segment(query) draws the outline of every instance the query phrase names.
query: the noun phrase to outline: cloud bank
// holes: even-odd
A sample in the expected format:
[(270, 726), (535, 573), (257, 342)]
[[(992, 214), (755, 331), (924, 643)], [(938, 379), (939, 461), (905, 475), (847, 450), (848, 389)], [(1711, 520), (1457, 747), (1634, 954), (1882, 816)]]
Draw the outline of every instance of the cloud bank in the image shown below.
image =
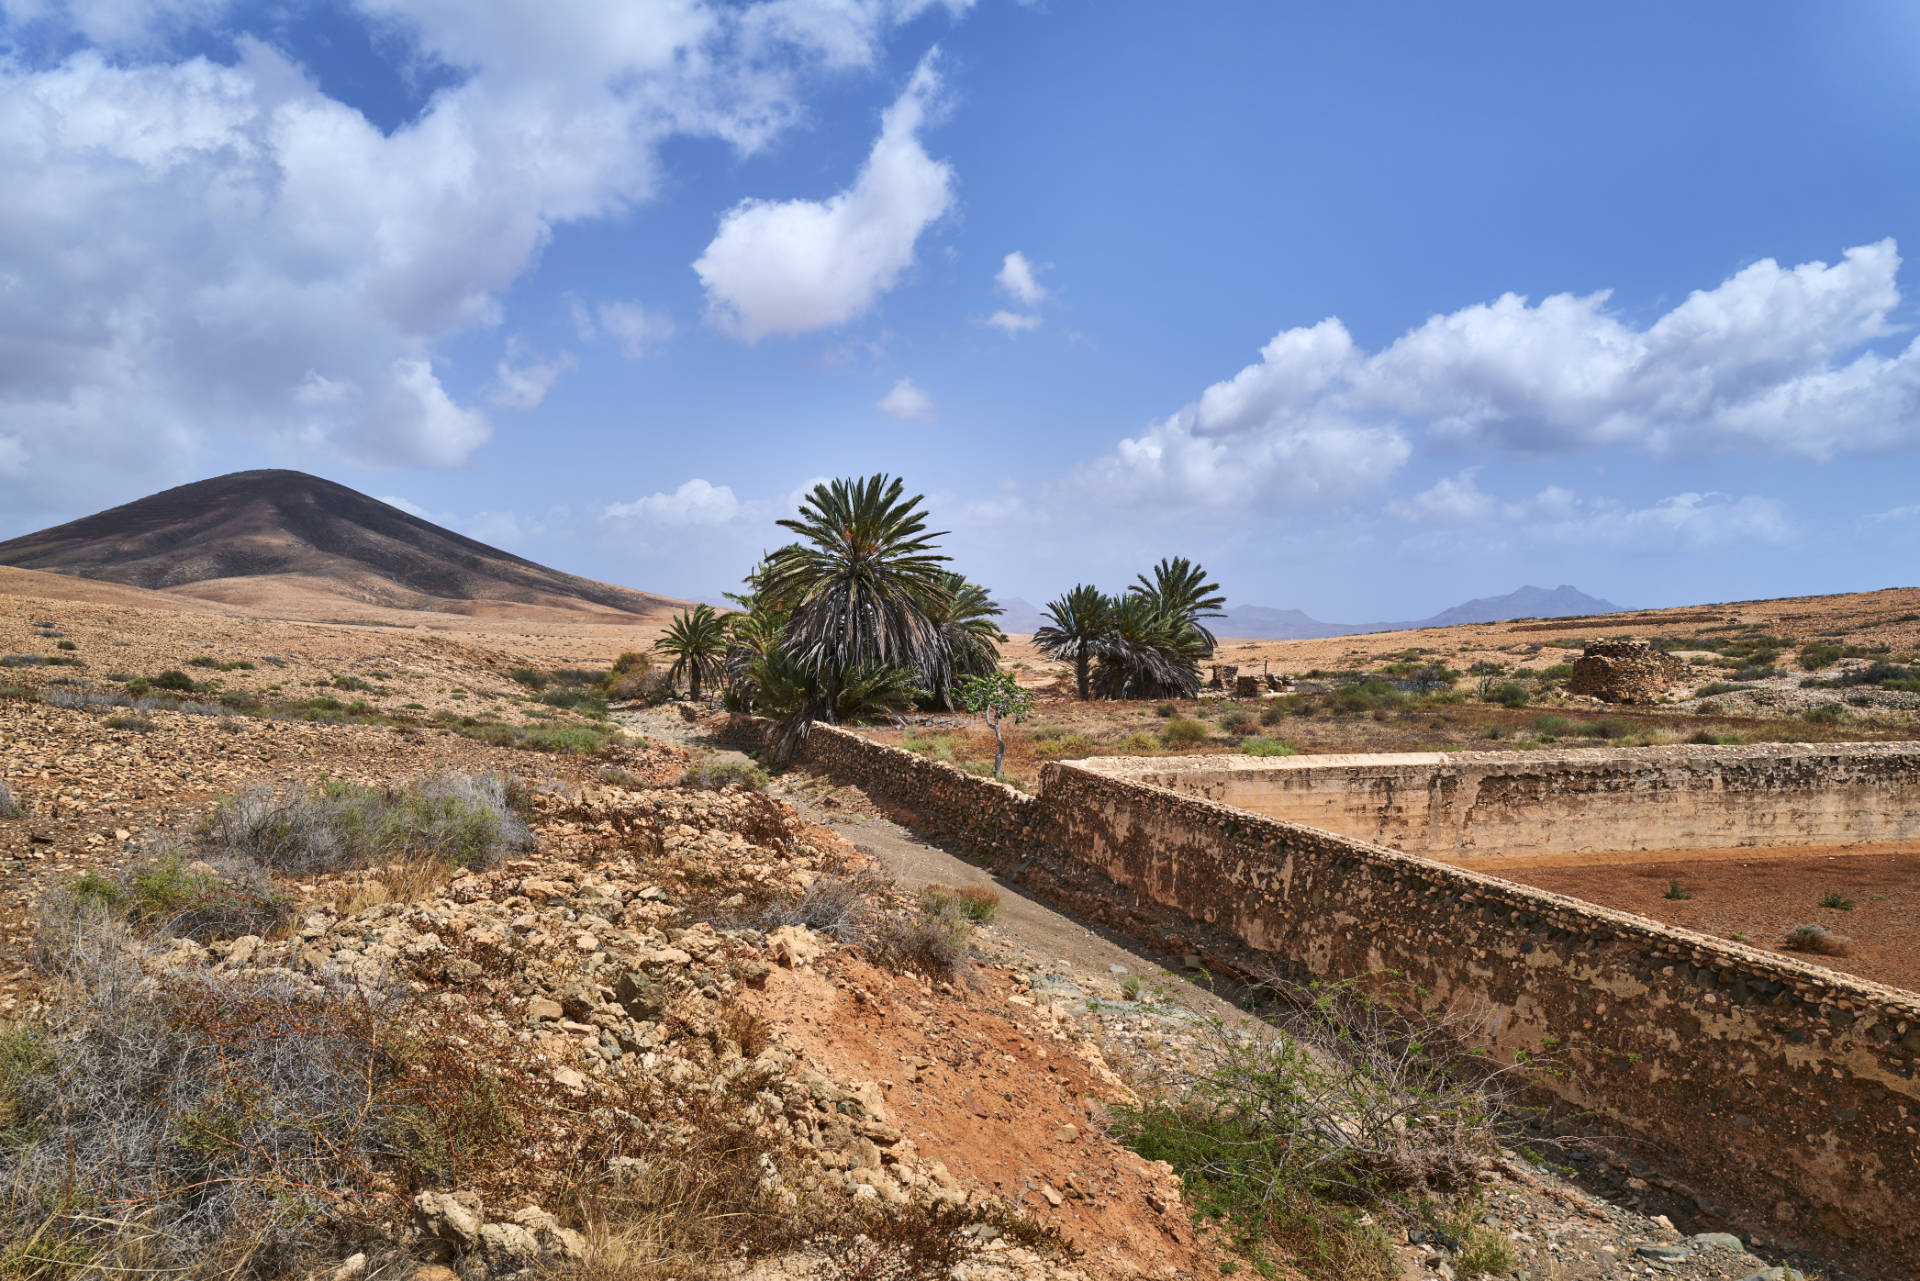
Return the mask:
[(1541, 456), (1616, 446), (1662, 457), (1739, 450), (1817, 459), (1908, 446), (1920, 440), (1920, 339), (1886, 355), (1871, 345), (1892, 335), (1900, 257), (1892, 239), (1847, 250), (1839, 262), (1782, 267), (1770, 259), (1754, 263), (1641, 327), (1608, 309), (1609, 293), (1552, 295), (1535, 304), (1515, 294), (1432, 318), (1376, 353), (1361, 351), (1338, 318), (1281, 332), (1261, 350), (1261, 359), (1081, 470), (1081, 486), (1125, 500), (1147, 497), (1188, 504), (1351, 499), (1380, 489), (1412, 455), (1416, 440), (1435, 450)]

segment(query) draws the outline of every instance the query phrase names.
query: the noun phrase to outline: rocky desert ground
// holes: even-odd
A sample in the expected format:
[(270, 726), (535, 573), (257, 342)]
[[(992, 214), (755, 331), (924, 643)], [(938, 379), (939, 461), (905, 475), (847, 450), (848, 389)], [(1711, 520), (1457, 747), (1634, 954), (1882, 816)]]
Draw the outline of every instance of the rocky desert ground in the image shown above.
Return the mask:
[[(124, 1076), (135, 1029), (190, 1064), (218, 1064), (187, 1149), (233, 1193), (199, 1197), (193, 1223), (155, 1214), (155, 1199), (184, 1195), (156, 1169), (79, 1215), (16, 1183), (2, 1275), (44, 1278), (183, 1268), (174, 1246), (188, 1234), (230, 1274), (443, 1279), (453, 1276), (1213, 1277), (1252, 1267), (1280, 1276), (1773, 1278), (1797, 1243), (1677, 1229), (1663, 1213), (1680, 1193), (1594, 1148), (1535, 1146), (1520, 1124), (1489, 1125), (1467, 1152), (1463, 1185), (1405, 1190), (1398, 1209), (1337, 1209), (1343, 1229), (1382, 1241), (1393, 1272), (1238, 1242), (1128, 1128), (1126, 1118), (1233, 1047), (1269, 1034), (1241, 1011), (1247, 995), (1196, 982), (1177, 962), (1093, 933), (878, 811), (855, 790), (796, 773), (770, 779), (718, 745), (693, 707), (598, 710), (545, 695), (650, 639), (644, 627), (433, 618), (428, 626), (273, 621), (117, 588), (6, 570), (0, 615), (0, 774), (17, 808), (0, 825), (0, 1017), (12, 1038), (2, 1125), (76, 1113), (72, 1093), (45, 1096), (19, 1063), (82, 1042), (62, 1081)], [(245, 880), (212, 851), (237, 814), (329, 803), (399, 804), (434, 778), (511, 780), (495, 856), (461, 863), (402, 858)], [(262, 1054), (296, 1035), (366, 1069), (360, 1087)], [(311, 1092), (291, 1143), (284, 1115), (262, 1132), (255, 1103), (295, 1077)], [(1511, 645), (1512, 628), (1449, 641), (1448, 662)], [(1303, 670), (1330, 657), (1269, 647)], [(978, 922), (947, 911), (970, 886)], [(1151, 707), (1100, 713), (1154, 720)]]

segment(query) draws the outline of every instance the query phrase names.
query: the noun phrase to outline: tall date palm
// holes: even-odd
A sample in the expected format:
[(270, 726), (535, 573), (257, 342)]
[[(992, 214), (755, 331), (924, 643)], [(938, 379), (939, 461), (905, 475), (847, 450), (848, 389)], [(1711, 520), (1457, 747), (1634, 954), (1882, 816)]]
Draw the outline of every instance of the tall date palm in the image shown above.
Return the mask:
[(1116, 607), (1114, 600), (1092, 585), (1080, 584), (1047, 605), (1044, 612), (1048, 622), (1033, 633), (1033, 644), (1043, 653), (1056, 660), (1073, 664), (1079, 698), (1083, 701), (1091, 698), (1090, 679), (1092, 661), (1107, 650), (1112, 640), (1112, 616)]
[(786, 653), (820, 682), (820, 713), (832, 720), (840, 684), (848, 672), (880, 663), (930, 675), (946, 673), (950, 662), (946, 641), (933, 617), (950, 606), (941, 556), (921, 510), (922, 496), (903, 497), (904, 481), (881, 474), (853, 480), (842, 479), (817, 485), (803, 501), (797, 518), (778, 521), (799, 539), (771, 556), (759, 589), (790, 607), (784, 642)]
[(1220, 594), (1219, 584), (1209, 580), (1203, 567), (1182, 557), (1162, 558), (1154, 568), (1152, 581), (1140, 574), (1128, 594), (1145, 597), (1161, 612), (1181, 622), (1192, 631), (1204, 647), (1200, 657), (1211, 656), (1216, 646), (1216, 638), (1199, 620), (1224, 617), (1225, 597)]

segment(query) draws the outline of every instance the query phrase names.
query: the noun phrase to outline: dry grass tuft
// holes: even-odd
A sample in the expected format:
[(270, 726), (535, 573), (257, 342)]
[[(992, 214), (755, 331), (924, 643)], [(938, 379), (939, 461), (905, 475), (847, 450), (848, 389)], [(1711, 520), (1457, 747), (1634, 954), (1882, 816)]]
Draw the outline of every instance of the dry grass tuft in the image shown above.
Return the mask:
[(1789, 931), (1783, 940), (1782, 946), (1788, 950), (1836, 957), (1850, 955), (1852, 942), (1848, 936), (1831, 931), (1817, 924), (1800, 924)]
[(309, 875), (426, 858), (465, 868), (495, 867), (506, 854), (530, 848), (534, 840), (523, 819), (528, 804), (524, 784), (496, 774), (442, 774), (405, 787), (381, 789), (337, 782), (247, 792), (221, 805), (194, 836), (200, 850), (247, 857), (282, 875)]

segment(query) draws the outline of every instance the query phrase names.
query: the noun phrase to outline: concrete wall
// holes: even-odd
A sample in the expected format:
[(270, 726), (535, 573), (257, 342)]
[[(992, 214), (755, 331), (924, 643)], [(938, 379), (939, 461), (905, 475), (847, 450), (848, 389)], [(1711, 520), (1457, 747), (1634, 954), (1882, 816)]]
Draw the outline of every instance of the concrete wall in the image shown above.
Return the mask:
[[(817, 727), (800, 760), (868, 790), (876, 799), (919, 812), (985, 850), (1031, 862), (1062, 861), (1090, 870), (1076, 891), (1099, 916), (1102, 896), (1140, 898), (1330, 979), (1402, 972), (1431, 1009), (1463, 1014), (1501, 1061), (1547, 1064), (1526, 1076), (1533, 1088), (1598, 1118), (1601, 1128), (1641, 1141), (1703, 1220), (1815, 1242), (1880, 1276), (1920, 1276), (1920, 996), (1312, 827), (1272, 818), (1148, 781), (1182, 774), (1177, 761), (1050, 763), (1038, 798), (835, 728)], [(1785, 782), (1806, 771), (1907, 770), (1916, 746), (1899, 749), (1748, 749), (1750, 775), (1731, 751), (1658, 756), (1667, 781), (1646, 791), (1655, 799), (1674, 789), (1674, 761), (1692, 761), (1710, 781), (1757, 777), (1811, 799), (1809, 787)], [(1573, 784), (1596, 800), (1642, 785), (1629, 753), (1610, 753), (1612, 769)], [(1520, 778), (1552, 810), (1556, 801), (1532, 753), (1524, 765), (1480, 774), (1524, 798)], [(1424, 788), (1460, 756), (1379, 766), (1414, 769)]]
[(1435, 858), (1497, 866), (1498, 859), (1560, 854), (1708, 850), (1747, 847), (1920, 844), (1920, 746), (1897, 744), (1686, 746), (1634, 749), (1283, 757), (1109, 758), (1085, 763), (1103, 772)]

